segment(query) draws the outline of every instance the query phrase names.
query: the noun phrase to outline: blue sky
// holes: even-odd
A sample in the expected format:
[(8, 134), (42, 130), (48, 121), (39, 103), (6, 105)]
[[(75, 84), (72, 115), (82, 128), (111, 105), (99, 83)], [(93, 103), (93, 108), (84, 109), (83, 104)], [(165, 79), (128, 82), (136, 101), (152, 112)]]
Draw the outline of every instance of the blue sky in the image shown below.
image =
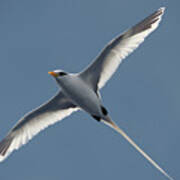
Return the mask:
[[(167, 7), (164, 17), (157, 31), (147, 38), (141, 46), (123, 62), (118, 70), (102, 91), (103, 101), (114, 121), (122, 128), (155, 160), (175, 179), (180, 179), (179, 163), (180, 139), (179, 127), (180, 123), (180, 84), (179, 80), (180, 74), (179, 68), (180, 64), (178, 52), (179, 48), (179, 38), (180, 26), (178, 18), (180, 14), (179, 10), (180, 2), (176, 0), (172, 1), (152, 0), (147, 1), (141, 0), (110, 0), (87, 1), (79, 0), (37, 0), (26, 1), (1, 0), (0, 5), (0, 80), (1, 84), (0, 93), (1, 118), (0, 123), (0, 138), (4, 137), (9, 130), (25, 113), (38, 106), (55, 94), (58, 88), (54, 81), (46, 72), (59, 68), (69, 72), (77, 72), (86, 67), (105, 45), (112, 38), (138, 22), (163, 5)], [(78, 112), (42, 132), (28, 144), (14, 153), (4, 162), (0, 166), (0, 178), (7, 179), (45, 180), (56, 179), (68, 180), (73, 179), (84, 179), (88, 180), (97, 179), (107, 180), (112, 179), (122, 179), (127, 180), (131, 179), (162, 180), (167, 179), (153, 167), (119, 135), (109, 128), (97, 122), (83, 112)]]

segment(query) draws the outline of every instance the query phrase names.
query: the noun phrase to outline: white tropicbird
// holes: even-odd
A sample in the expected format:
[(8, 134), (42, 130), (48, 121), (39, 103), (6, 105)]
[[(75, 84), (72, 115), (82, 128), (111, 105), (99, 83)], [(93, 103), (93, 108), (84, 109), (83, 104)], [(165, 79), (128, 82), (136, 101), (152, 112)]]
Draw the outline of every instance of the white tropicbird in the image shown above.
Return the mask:
[(79, 73), (75, 74), (70, 74), (61, 70), (57, 70), (48, 73), (54, 77), (61, 89), (53, 98), (46, 103), (29, 113), (19, 120), (18, 122), (0, 143), (0, 161), (2, 161), (13, 151), (29, 141), (34, 136), (47, 127), (70, 115), (71, 113), (80, 109), (85, 111), (98, 121), (102, 122), (114, 129), (118, 132), (138, 151), (154, 166), (167, 177), (172, 180), (170, 176), (154, 161), (126, 135), (126, 133), (117, 126), (111, 119), (107, 111), (102, 104), (99, 91), (111, 77), (116, 70), (123, 59), (140, 45), (149, 34), (155, 30), (158, 26), (165, 9), (164, 7), (159, 9), (155, 12), (136, 25), (108, 43), (107, 45), (100, 54), (86, 69)]

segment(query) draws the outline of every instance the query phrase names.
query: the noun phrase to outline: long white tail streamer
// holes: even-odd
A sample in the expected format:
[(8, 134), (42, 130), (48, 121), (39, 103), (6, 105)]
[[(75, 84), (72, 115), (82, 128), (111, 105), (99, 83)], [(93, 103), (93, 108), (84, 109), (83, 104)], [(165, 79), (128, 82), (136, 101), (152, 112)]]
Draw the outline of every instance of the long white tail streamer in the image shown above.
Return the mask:
[(126, 133), (121, 129), (112, 121), (107, 122), (107, 121), (102, 120), (102, 122), (110, 127), (123, 136), (137, 151), (141, 154), (156, 168), (170, 180), (174, 180), (171, 176), (166, 173), (155, 161), (140, 148)]

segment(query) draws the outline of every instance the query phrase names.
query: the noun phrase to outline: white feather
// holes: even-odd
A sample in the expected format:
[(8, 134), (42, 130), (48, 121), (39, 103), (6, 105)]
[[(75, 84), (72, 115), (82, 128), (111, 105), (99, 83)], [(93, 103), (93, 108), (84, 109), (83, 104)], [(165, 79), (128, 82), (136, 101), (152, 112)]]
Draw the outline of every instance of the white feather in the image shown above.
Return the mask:
[[(15, 150), (19, 149), (21, 146), (25, 144), (41, 131), (51, 125), (61, 120), (67, 116), (68, 116), (73, 112), (78, 110), (80, 108), (77, 108), (71, 107), (71, 103), (69, 103), (69, 108), (61, 109), (63, 102), (66, 102), (68, 105), (67, 101), (62, 100), (62, 103), (60, 98), (64, 98), (64, 95), (63, 97), (60, 93), (56, 96), (48, 103), (35, 110), (28, 114), (20, 120), (18, 124), (13, 128), (4, 140), (12, 139), (12, 141), (5, 154), (4, 155), (0, 154), (0, 162), (7, 158), (9, 154)], [(38, 111), (42, 108), (44, 108), (43, 111)], [(21, 126), (20, 122), (25, 122)], [(30, 118), (32, 114), (36, 114)], [(58, 106), (57, 109), (54, 107)], [(49, 107), (50, 102), (51, 104)]]
[(124, 58), (125, 58), (137, 48), (151, 32), (153, 32), (158, 26), (164, 13), (165, 8), (160, 8), (160, 9), (156, 11), (156, 12), (149, 16), (139, 23), (127, 31), (111, 41), (103, 50), (93, 63), (89, 65), (87, 69), (80, 73), (80, 75), (86, 82), (87, 80), (90, 85), (96, 89), (97, 86), (100, 90), (111, 77), (117, 69), (120, 64)]

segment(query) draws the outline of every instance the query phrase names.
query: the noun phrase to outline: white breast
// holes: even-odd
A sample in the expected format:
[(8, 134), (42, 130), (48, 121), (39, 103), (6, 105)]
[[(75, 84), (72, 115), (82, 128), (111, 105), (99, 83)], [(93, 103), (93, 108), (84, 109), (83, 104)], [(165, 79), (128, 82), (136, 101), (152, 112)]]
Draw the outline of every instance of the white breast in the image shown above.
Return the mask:
[(78, 76), (74, 75), (67, 75), (67, 76), (59, 80), (58, 83), (61, 87), (64, 93), (65, 94), (71, 99), (73, 103), (80, 107), (84, 110), (88, 112), (89, 114), (94, 115), (100, 116), (102, 115), (100, 106), (101, 104), (100, 100), (97, 96), (93, 89), (92, 89), (81, 79)]

